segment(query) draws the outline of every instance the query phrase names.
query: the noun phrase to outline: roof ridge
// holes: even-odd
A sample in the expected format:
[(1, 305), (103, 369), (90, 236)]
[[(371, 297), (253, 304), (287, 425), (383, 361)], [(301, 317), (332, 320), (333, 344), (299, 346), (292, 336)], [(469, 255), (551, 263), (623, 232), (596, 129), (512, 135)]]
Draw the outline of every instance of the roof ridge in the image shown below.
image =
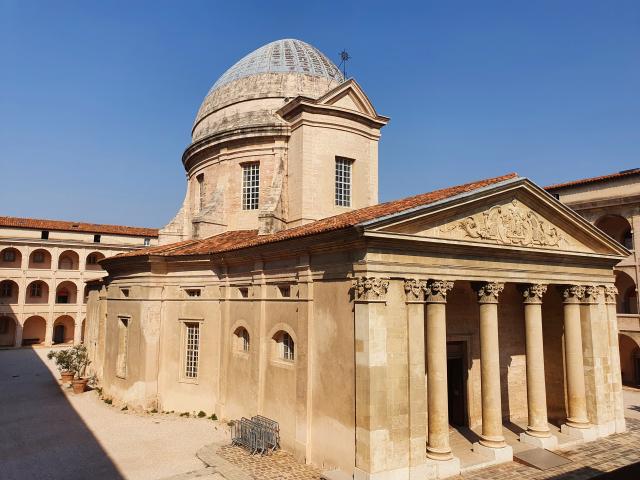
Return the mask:
[(609, 174), (599, 176), (591, 177), (560, 183), (550, 185), (543, 188), (546, 190), (550, 190), (567, 187), (581, 185), (618, 178), (640, 174), (640, 168), (632, 168)]
[(99, 233), (111, 233), (139, 235), (154, 236), (158, 236), (159, 230), (154, 228), (109, 224), (101, 224), (82, 221), (57, 220), (49, 219), (8, 216), (7, 216), (0, 216), (0, 226), (33, 229), (44, 229), (64, 231), (81, 231), (85, 232), (89, 231)]

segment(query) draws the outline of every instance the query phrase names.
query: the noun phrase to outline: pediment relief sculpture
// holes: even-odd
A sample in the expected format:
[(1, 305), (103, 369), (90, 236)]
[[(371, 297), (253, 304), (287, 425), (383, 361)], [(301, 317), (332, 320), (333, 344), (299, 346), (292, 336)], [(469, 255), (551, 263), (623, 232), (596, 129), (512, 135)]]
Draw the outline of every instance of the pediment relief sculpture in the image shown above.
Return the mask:
[(494, 206), (483, 212), (463, 218), (455, 222), (440, 227), (440, 231), (444, 233), (456, 231), (461, 232), (464, 238), (478, 239), (494, 242), (501, 245), (536, 247), (560, 247), (569, 245), (566, 234), (514, 198), (511, 203)]

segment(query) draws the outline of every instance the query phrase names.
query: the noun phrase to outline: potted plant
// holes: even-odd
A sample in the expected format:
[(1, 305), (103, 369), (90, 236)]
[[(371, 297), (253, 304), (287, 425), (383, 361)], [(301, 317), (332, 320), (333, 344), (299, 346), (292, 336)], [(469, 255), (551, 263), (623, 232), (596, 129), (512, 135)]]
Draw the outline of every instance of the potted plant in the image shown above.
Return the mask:
[(51, 350), (47, 355), (48, 360), (54, 359), (56, 366), (60, 372), (61, 378), (63, 384), (68, 384), (72, 382), (75, 376), (75, 372), (74, 368), (72, 364), (72, 359), (69, 348), (62, 350)]
[(72, 368), (77, 377), (72, 383), (74, 393), (83, 393), (87, 387), (88, 380), (85, 376), (87, 366), (91, 363), (89, 359), (87, 349), (85, 345), (76, 345), (70, 349), (70, 355), (72, 359)]

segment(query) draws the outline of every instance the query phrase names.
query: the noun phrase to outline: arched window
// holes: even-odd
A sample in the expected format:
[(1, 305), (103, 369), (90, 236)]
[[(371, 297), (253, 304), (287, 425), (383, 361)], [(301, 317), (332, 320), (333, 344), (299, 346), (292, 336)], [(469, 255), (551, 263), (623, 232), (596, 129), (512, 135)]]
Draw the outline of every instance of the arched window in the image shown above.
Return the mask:
[(236, 350), (243, 352), (248, 352), (250, 349), (250, 337), (247, 329), (243, 327), (239, 327), (234, 331), (235, 338)]
[(288, 333), (284, 331), (280, 331), (274, 336), (277, 346), (278, 357), (283, 360), (290, 361), (294, 361), (295, 357), (295, 346), (294, 342), (292, 338)]
[(0, 283), (0, 297), (12, 297), (13, 291), (13, 282), (7, 281)]
[(66, 304), (69, 303), (69, 293), (68, 289), (64, 288), (59, 288), (56, 294), (56, 303), (62, 304)]
[(42, 295), (42, 285), (38, 282), (34, 282), (31, 284), (30, 291), (30, 296), (33, 297), (41, 297)]

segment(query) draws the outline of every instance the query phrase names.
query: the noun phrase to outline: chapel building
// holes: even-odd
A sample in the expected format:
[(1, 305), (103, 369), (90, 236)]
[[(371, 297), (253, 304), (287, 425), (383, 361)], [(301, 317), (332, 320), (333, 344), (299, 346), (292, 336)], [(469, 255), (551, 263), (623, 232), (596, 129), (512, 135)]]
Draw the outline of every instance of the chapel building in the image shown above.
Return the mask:
[[(270, 43), (247, 55), (219, 78), (200, 107), (183, 160), (188, 180), (186, 199), (176, 217), (160, 233), (160, 245), (101, 260), (108, 276), (89, 292), (87, 342), (103, 394), (130, 408), (165, 411), (206, 411), (226, 420), (261, 414), (279, 422), (282, 445), (299, 459), (327, 470), (339, 470), (356, 479), (441, 479), (476, 465), (512, 460), (514, 440), (553, 450), (564, 442), (593, 440), (625, 429), (618, 343), (614, 266), (631, 252), (534, 183), (513, 173), (384, 203), (377, 199), (378, 142), (387, 118), (379, 115), (355, 79), (344, 79), (335, 65), (313, 46), (291, 38)], [(522, 427), (518, 439), (502, 425), (507, 421)], [(476, 436), (467, 442), (459, 432), (464, 429)]]

